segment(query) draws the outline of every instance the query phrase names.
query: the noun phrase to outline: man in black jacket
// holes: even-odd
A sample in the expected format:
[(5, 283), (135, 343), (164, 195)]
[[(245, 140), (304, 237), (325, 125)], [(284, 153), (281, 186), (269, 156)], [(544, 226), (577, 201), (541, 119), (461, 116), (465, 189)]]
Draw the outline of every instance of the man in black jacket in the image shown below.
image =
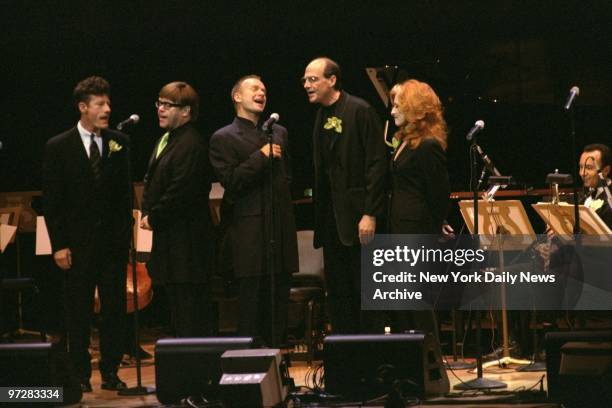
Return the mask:
[[(266, 89), (259, 76), (251, 75), (239, 79), (231, 90), (231, 97), (237, 114), (231, 124), (217, 131), (211, 138), (210, 147), (211, 164), (225, 190), (221, 211), (221, 224), (227, 234), (235, 276), (239, 279), (239, 297), (240, 307), (239, 334), (264, 338), (269, 345), (277, 345), (282, 341), (286, 323), (291, 273), (298, 271), (296, 230), (289, 186), (290, 178), (287, 131), (283, 126), (272, 125), (272, 153), (267, 142), (267, 136), (260, 127), (260, 119), (266, 105)], [(267, 253), (271, 230), (276, 244), (272, 264), (274, 280), (272, 286)], [(274, 338), (271, 337), (271, 290), (274, 291)], [(271, 206), (270, 187), (274, 198)], [(272, 180), (270, 184), (270, 171), (272, 171)], [(270, 163), (270, 153), (274, 157)]]
[(612, 198), (609, 193), (612, 189), (612, 183), (610, 179), (610, 174), (612, 166), (612, 154), (610, 149), (607, 145), (601, 144), (591, 144), (584, 147), (579, 163), (580, 173), (584, 186), (586, 194), (584, 204), (594, 209), (601, 219), (605, 222), (608, 227), (612, 228)]
[(206, 142), (192, 123), (198, 118), (199, 98), (193, 87), (184, 82), (172, 82), (161, 88), (156, 104), (160, 127), (166, 131), (153, 149), (144, 183), (142, 228), (153, 230), (153, 241), (151, 258), (147, 266), (154, 284), (165, 286), (176, 337), (193, 337), (211, 335), (213, 331), (209, 298), (209, 282), (213, 261), (214, 233), (209, 208), (208, 200), (211, 187), (211, 173)]
[(360, 286), (360, 248), (373, 240), (378, 220), (385, 212), (385, 177), (387, 166), (386, 151), (381, 124), (377, 113), (367, 102), (344, 91), (341, 86), (341, 72), (338, 64), (328, 58), (317, 58), (307, 65), (302, 82), (310, 103), (319, 104), (313, 132), (313, 145), (315, 176), (313, 195), (315, 211), (315, 247), (323, 247), (326, 279), (332, 326), (334, 333), (355, 333), (369, 330), (361, 321)]
[(46, 145), (43, 164), (43, 193), (45, 214), (55, 262), (65, 272), (65, 308), (68, 351), (84, 392), (91, 392), (90, 376), (91, 372), (90, 356), (88, 352), (95, 288), (98, 287), (101, 303), (100, 342), (101, 359), (99, 364), (103, 389), (120, 390), (127, 386), (116, 375), (121, 358), (126, 306), (126, 269), (132, 221), (132, 193), (129, 166), (129, 144), (125, 135), (108, 129), (111, 110), (109, 82), (100, 77), (93, 76), (81, 81), (74, 90), (74, 97), (81, 118), (75, 127), (50, 139)]

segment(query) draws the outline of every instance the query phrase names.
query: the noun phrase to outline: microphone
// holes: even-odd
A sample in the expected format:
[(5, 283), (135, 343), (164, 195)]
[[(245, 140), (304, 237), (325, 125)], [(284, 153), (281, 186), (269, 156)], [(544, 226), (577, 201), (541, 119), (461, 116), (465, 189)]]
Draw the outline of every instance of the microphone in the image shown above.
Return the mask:
[(564, 110), (568, 111), (571, 107), (574, 100), (579, 94), (580, 90), (577, 86), (573, 86), (571, 89), (565, 104), (564, 106)]
[(466, 136), (466, 140), (471, 141), (475, 134), (484, 129), (485, 125), (484, 121), (480, 120), (478, 120), (477, 122), (476, 120), (474, 127), (471, 128), (471, 129)]
[(119, 123), (116, 128), (118, 130), (122, 130), (125, 126), (139, 123), (140, 117), (136, 114), (131, 114), (129, 118)]
[(272, 113), (269, 118), (264, 123), (262, 127), (263, 132), (268, 132), (272, 127), (275, 123), (279, 121), (280, 117), (278, 113)]

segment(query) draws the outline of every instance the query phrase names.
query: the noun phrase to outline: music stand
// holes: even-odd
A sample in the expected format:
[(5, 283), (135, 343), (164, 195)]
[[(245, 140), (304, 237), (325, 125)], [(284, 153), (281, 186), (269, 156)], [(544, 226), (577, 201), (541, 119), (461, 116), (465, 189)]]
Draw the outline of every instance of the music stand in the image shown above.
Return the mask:
[[(573, 236), (573, 228), (575, 221), (574, 205), (561, 202), (556, 204), (539, 202), (541, 203), (532, 204), (532, 206), (545, 223), (562, 239), (567, 240), (569, 236)], [(579, 205), (578, 208), (580, 224), (580, 233), (588, 236), (588, 244), (593, 245), (609, 246), (612, 241), (612, 231), (597, 214), (593, 209), (584, 205)]]
[[(4, 253), (8, 246), (13, 242), (15, 246), (16, 281), (24, 281), (27, 286), (31, 288), (33, 287), (36, 292), (38, 290), (35, 285), (34, 279), (30, 278), (23, 279), (21, 267), (20, 245), (19, 234), (17, 234), (19, 227), (20, 219), (23, 208), (21, 205), (14, 207), (8, 207), (0, 208), (0, 253)], [(18, 289), (17, 294), (18, 322), (19, 326), (15, 334), (20, 337), (25, 334), (32, 335), (37, 333), (25, 330), (23, 326), (23, 300), (22, 291)]]
[[(492, 201), (478, 200), (479, 234), (481, 247), (497, 249), (499, 256), (499, 270), (504, 271), (504, 251), (520, 251), (529, 247), (535, 241), (536, 236), (523, 206), (519, 200)], [(485, 368), (496, 365), (508, 364), (529, 365), (531, 361), (512, 358), (509, 351), (509, 334), (507, 314), (505, 283), (501, 283), (501, 298), (503, 355), (501, 359), (491, 361), (481, 366)], [(471, 233), (474, 233), (474, 216), (473, 201), (459, 201), (460, 211)]]
[(8, 245), (12, 242), (14, 242), (16, 234), (17, 228), (16, 226), (0, 223), (0, 253), (4, 253)]

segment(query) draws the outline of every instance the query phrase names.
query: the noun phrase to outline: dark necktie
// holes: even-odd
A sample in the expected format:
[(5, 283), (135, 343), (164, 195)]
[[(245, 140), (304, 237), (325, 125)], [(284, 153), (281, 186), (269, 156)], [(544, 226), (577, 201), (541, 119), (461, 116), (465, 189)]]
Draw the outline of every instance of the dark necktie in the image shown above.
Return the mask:
[(90, 153), (90, 161), (92, 168), (94, 179), (96, 182), (100, 180), (102, 172), (101, 165), (101, 157), (100, 153), (99, 148), (95, 140), (95, 134), (91, 134)]

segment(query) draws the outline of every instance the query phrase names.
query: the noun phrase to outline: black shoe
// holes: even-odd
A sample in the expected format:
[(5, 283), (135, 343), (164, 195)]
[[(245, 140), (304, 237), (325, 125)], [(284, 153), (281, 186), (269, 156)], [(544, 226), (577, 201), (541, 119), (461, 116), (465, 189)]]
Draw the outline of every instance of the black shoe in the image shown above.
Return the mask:
[(122, 390), (127, 388), (126, 383), (120, 380), (116, 373), (102, 374), (102, 381), (101, 388), (107, 390), (112, 390), (117, 391)]
[(88, 393), (93, 392), (93, 390), (91, 384), (88, 380), (81, 382), (80, 385), (81, 391), (84, 393)]

